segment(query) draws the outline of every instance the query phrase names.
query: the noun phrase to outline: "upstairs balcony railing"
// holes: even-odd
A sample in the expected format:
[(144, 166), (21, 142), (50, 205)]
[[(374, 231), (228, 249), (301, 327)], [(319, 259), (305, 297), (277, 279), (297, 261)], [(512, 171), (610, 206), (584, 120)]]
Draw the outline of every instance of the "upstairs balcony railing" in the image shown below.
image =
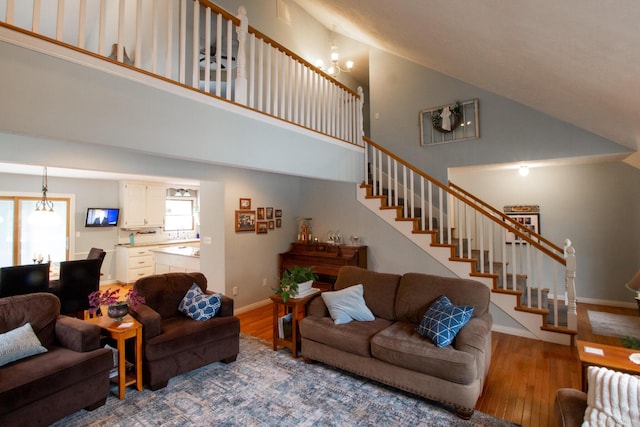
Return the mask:
[(248, 25), (246, 10), (242, 6), (236, 17), (208, 0), (0, 0), (0, 25), (35, 35), (41, 38), (131, 67), (143, 72), (254, 110), (302, 127), (357, 145), (362, 145), (362, 91), (354, 92), (283, 46)]

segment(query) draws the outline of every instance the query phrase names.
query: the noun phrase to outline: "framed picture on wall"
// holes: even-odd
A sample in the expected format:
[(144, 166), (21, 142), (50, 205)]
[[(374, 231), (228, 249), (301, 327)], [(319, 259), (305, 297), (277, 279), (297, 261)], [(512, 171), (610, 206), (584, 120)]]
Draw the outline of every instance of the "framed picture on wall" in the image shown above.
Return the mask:
[(265, 208), (263, 207), (258, 207), (257, 210), (257, 219), (260, 221), (265, 219)]
[(242, 210), (250, 210), (251, 208), (251, 199), (249, 198), (240, 198), (239, 201), (239, 209)]
[(256, 218), (255, 217), (255, 211), (251, 210), (235, 210), (235, 232), (255, 231)]
[(274, 213), (273, 207), (267, 207), (266, 210), (266, 219), (269, 220), (273, 219), (273, 211)]
[(269, 230), (273, 230), (275, 228), (275, 224), (273, 220), (269, 220), (271, 221), (268, 221), (268, 228)]
[(275, 218), (281, 218), (282, 216), (282, 210), (280, 209), (275, 209)]
[(281, 218), (276, 218), (275, 222), (275, 226), (278, 228), (281, 228), (282, 224), (282, 222)]
[[(505, 214), (516, 222), (518, 226), (516, 227), (524, 233), (530, 231), (536, 234), (540, 234), (540, 210), (538, 205), (516, 205), (514, 206), (505, 206), (504, 209)], [(509, 231), (506, 232), (506, 242), (509, 243), (521, 244), (526, 242), (520, 235)], [(532, 236), (535, 241), (537, 241), (536, 236)]]
[(268, 223), (265, 221), (258, 221), (257, 224), (256, 233), (259, 234), (264, 234), (268, 232)]

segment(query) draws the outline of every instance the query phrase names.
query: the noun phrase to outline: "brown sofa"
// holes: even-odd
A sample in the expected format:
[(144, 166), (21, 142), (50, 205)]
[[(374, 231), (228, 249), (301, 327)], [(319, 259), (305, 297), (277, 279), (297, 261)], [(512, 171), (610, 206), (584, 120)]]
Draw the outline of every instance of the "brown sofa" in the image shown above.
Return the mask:
[(194, 320), (181, 313), (178, 309), (178, 305), (194, 282), (206, 293), (213, 294), (207, 290), (207, 281), (203, 273), (167, 273), (140, 278), (134, 285), (134, 289), (147, 300), (136, 311), (130, 310), (131, 314), (143, 324), (143, 365), (144, 381), (153, 391), (166, 386), (170, 378), (208, 364), (219, 361), (227, 363), (235, 361), (239, 350), (239, 341), (240, 323), (238, 318), (233, 315), (234, 300), (223, 295), (221, 307), (215, 317), (204, 321)]
[[(319, 361), (409, 392), (433, 400), (453, 406), (460, 417), (467, 419), (472, 416), (476, 402), (481, 393), (491, 360), (491, 337), (492, 317), (488, 310), (490, 298), (489, 288), (477, 281), (412, 273), (401, 275), (379, 273), (355, 267), (342, 267), (334, 287), (338, 290), (357, 284), (364, 284), (364, 301), (376, 318), (372, 321), (353, 321), (347, 324), (335, 325), (329, 314), (322, 297), (318, 296), (310, 302), (307, 316), (300, 322), (301, 352), (306, 361)], [(460, 331), (451, 345), (439, 348), (415, 331), (428, 307), (441, 295), (446, 295), (454, 305), (467, 305), (475, 307), (472, 318)]]
[(587, 394), (579, 390), (568, 388), (561, 388), (556, 391), (555, 404), (555, 418), (558, 427), (577, 427), (582, 425), (587, 407)]
[(78, 319), (59, 315), (60, 303), (57, 297), (48, 293), (34, 293), (23, 295), (0, 298), (0, 333), (5, 333), (29, 323), (40, 342), (48, 351), (0, 366), (0, 426), (45, 426), (83, 408), (91, 410), (103, 405), (109, 393), (109, 371), (113, 365), (112, 351), (100, 347), (100, 328)]

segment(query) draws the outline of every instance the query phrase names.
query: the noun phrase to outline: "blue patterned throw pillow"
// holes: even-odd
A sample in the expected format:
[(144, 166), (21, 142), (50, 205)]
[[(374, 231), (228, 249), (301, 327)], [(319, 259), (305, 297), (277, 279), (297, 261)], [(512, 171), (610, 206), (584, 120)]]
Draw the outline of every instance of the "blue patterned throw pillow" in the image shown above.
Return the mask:
[(452, 343), (456, 335), (459, 331), (470, 319), (473, 313), (473, 307), (469, 306), (454, 306), (444, 294), (433, 303), (425, 313), (420, 324), (416, 329), (419, 334), (431, 339), (437, 347), (445, 347)]
[(179, 311), (184, 314), (195, 320), (208, 320), (216, 315), (221, 305), (221, 294), (205, 294), (198, 285), (194, 283), (181, 301), (178, 307)]

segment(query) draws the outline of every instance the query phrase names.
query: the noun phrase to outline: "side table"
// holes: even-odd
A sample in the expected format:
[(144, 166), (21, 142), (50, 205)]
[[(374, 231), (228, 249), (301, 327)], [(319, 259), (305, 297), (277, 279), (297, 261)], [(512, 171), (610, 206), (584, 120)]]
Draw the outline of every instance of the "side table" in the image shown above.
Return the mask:
[[(98, 325), (110, 338), (115, 340), (117, 344), (118, 356), (118, 376), (111, 380), (117, 382), (119, 389), (119, 399), (123, 399), (125, 395), (126, 387), (130, 385), (135, 385), (138, 391), (142, 391), (142, 325), (130, 315), (126, 315), (121, 322), (116, 322), (107, 316), (96, 317), (87, 319), (85, 321)], [(125, 341), (131, 338), (135, 338), (135, 373), (131, 373), (127, 374), (126, 370), (125, 351)], [(130, 326), (122, 327), (130, 323)]]
[(579, 357), (581, 363), (582, 389), (585, 393), (587, 390), (587, 370), (588, 366), (598, 366), (636, 375), (640, 374), (640, 365), (633, 363), (629, 358), (630, 355), (640, 351), (631, 349), (583, 341), (577, 340), (577, 345)]
[[(295, 298), (289, 298), (285, 303), (280, 295), (273, 295), (269, 298), (273, 301), (273, 350), (276, 351), (279, 345), (289, 348), (294, 358), (298, 358), (298, 345), (300, 340), (299, 336), (298, 323), (301, 315), (306, 315), (306, 307), (311, 300), (320, 293), (319, 288), (317, 291), (303, 297)], [(278, 329), (278, 318), (280, 315), (280, 307), (282, 307), (285, 315), (290, 312), (292, 314), (291, 333), (291, 337), (279, 338)]]

